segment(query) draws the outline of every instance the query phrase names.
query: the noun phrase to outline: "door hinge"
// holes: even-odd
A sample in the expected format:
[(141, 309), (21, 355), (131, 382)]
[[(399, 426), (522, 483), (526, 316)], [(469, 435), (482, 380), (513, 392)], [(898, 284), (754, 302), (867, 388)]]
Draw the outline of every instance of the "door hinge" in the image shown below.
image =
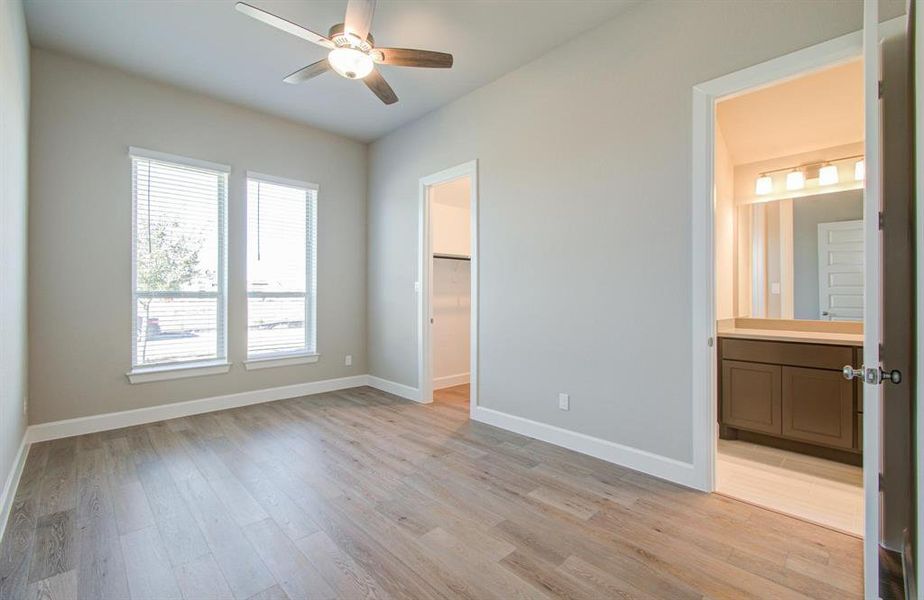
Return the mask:
[(880, 211), (878, 214), (878, 226), (879, 230), (883, 230), (884, 229), (885, 219), (884, 211)]
[(882, 98), (884, 94), (884, 82), (880, 79), (878, 82), (878, 98)]

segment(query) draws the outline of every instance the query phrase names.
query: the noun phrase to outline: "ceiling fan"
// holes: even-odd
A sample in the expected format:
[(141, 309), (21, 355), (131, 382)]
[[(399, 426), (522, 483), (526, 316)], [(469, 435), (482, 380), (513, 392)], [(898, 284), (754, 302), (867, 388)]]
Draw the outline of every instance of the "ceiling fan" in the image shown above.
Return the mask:
[(344, 22), (332, 26), (326, 37), (282, 18), (243, 2), (238, 2), (234, 7), (240, 12), (286, 32), (330, 50), (327, 58), (311, 64), (287, 76), (284, 81), (291, 84), (301, 83), (331, 70), (348, 79), (361, 79), (384, 104), (389, 105), (398, 101), (398, 97), (376, 68), (376, 64), (410, 67), (451, 68), (453, 63), (453, 56), (447, 53), (423, 50), (396, 48), (376, 48), (370, 31), (376, 0), (348, 0)]

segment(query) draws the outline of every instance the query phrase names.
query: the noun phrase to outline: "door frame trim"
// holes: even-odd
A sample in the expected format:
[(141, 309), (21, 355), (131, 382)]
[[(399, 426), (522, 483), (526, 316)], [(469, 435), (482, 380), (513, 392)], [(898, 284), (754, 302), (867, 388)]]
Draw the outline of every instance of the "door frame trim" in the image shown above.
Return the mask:
[(432, 243), (429, 192), (430, 187), (465, 177), (470, 179), (471, 258), (470, 265), (470, 398), (469, 406), (471, 416), (478, 405), (478, 300), (479, 267), (478, 196), (478, 161), (475, 159), (420, 178), (419, 183), (419, 199), (418, 280), (416, 285), (418, 293), (418, 393), (420, 402), (429, 403), (433, 402), (432, 349), (432, 329), (429, 319), (432, 301)]

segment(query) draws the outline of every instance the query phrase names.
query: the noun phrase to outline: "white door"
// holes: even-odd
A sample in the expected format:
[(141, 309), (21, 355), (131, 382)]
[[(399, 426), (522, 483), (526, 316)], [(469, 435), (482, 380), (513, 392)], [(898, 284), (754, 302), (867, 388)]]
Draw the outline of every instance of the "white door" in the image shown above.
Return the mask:
[(859, 220), (818, 224), (818, 262), (820, 319), (838, 321), (861, 321), (863, 317), (863, 272), (864, 220)]
[[(881, 298), (881, 234), (879, 228), (879, 215), (881, 208), (882, 178), (881, 142), (882, 130), (882, 116), (879, 92), (881, 65), (879, 38), (878, 0), (864, 0), (863, 53), (864, 66), (865, 158), (866, 175), (864, 193), (864, 240), (865, 244), (864, 269), (864, 345), (863, 349), (864, 367), (878, 369), (880, 364), (879, 347), (882, 325)], [(864, 379), (863, 448), (863, 466), (865, 506), (864, 575), (865, 599), (879, 598), (880, 495), (879, 490), (880, 466), (880, 437), (882, 392), (879, 383)]]

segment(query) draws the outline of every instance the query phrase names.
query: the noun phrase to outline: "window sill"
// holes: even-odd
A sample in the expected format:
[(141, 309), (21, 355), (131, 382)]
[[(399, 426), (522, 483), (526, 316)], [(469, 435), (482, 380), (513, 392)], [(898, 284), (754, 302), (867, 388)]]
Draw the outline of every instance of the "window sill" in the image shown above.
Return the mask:
[(186, 378), (226, 373), (230, 370), (231, 364), (222, 360), (213, 362), (200, 362), (178, 365), (146, 367), (134, 369), (126, 374), (131, 384), (137, 384), (158, 381)]
[(308, 355), (278, 356), (273, 356), (262, 358), (257, 358), (244, 361), (244, 366), (246, 370), (255, 370), (278, 367), (291, 366), (304, 364), (317, 363), (320, 357), (320, 354), (310, 354)]

